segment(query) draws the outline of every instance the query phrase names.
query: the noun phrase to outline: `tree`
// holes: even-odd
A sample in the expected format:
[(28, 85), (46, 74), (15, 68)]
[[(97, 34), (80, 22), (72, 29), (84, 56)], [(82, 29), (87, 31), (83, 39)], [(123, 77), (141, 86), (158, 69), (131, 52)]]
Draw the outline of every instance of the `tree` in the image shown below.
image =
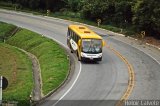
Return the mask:
[(66, 2), (67, 8), (68, 8), (72, 11), (76, 12), (81, 10), (84, 3), (84, 0), (64, 0), (65, 4)]
[(135, 5), (136, 8), (135, 9), (134, 23), (137, 27), (137, 30), (140, 31), (144, 30), (149, 35), (155, 36), (159, 38), (160, 38), (160, 1), (158, 0), (151, 0), (153, 1), (147, 0), (142, 0), (141, 2), (137, 2)]
[(29, 2), (29, 8), (34, 9), (38, 9), (40, 4), (40, 0), (28, 0)]
[(58, 11), (62, 8), (65, 7), (65, 2), (62, 0), (45, 0), (45, 5), (46, 3), (45, 7), (46, 5), (46, 9), (48, 9), (52, 11)]
[(85, 18), (89, 19), (94, 20), (98, 18), (102, 19), (103, 17), (104, 12), (105, 12), (108, 7), (108, 3), (110, 2), (104, 2), (107, 0), (86, 0), (84, 3), (84, 5), (82, 9), (82, 13), (84, 17)]
[(113, 25), (113, 24), (119, 27), (124, 27), (133, 25), (137, 31), (141, 31), (144, 30), (149, 35), (153, 35), (160, 38), (160, 0), (2, 0), (0, 1), (12, 3), (18, 5), (18, 6), (33, 9), (41, 9), (46, 11), (48, 9), (53, 12), (65, 9), (66, 10), (76, 12), (80, 12), (82, 17), (96, 22), (97, 18), (102, 20), (103, 24), (109, 24)]
[(116, 23), (114, 24), (120, 24), (121, 26), (124, 25), (126, 26), (128, 24), (132, 24), (132, 19), (133, 15), (132, 8), (132, 2), (124, 1), (120, 1), (122, 2), (115, 2), (115, 11), (114, 20), (112, 20)]

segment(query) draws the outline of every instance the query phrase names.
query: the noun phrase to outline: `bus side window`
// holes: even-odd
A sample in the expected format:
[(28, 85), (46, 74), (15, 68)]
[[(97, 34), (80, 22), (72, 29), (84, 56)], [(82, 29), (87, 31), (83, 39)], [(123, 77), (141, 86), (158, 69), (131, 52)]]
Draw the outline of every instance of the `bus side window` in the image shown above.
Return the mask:
[(70, 35), (70, 30), (68, 28), (67, 37), (71, 36)]
[(75, 32), (74, 37), (75, 35), (74, 39), (77, 44), (78, 42), (78, 36)]
[(74, 32), (72, 32), (72, 37), (74, 41)]
[(70, 34), (72, 39), (73, 39), (73, 35), (72, 32), (73, 34), (72, 30)]
[(78, 36), (76, 34), (76, 43), (78, 43)]
[(69, 35), (69, 30), (68, 28), (67, 35), (68, 37)]
[(73, 33), (73, 37), (74, 41), (76, 41), (76, 37), (75, 33)]

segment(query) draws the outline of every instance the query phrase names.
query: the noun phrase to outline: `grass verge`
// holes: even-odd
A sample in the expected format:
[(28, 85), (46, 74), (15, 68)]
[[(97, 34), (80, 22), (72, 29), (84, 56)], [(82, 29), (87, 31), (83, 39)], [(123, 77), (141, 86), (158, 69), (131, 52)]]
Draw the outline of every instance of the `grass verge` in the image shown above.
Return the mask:
[(42, 89), (44, 94), (46, 94), (55, 89), (64, 81), (68, 74), (69, 65), (69, 61), (67, 58), (67, 56), (64, 49), (61, 48), (57, 43), (50, 39), (43, 37), (42, 36), (38, 34), (25, 29), (22, 29), (22, 30), (15, 34), (14, 36), (7, 40), (7, 42), (8, 44), (16, 46), (25, 50), (35, 55), (38, 59), (40, 63), (42, 79), (43, 84)]
[(0, 41), (3, 42), (4, 42), (4, 38), (5, 40), (12, 35), (13, 29), (14, 31), (17, 27), (13, 25), (4, 23), (2, 22), (0, 22)]
[(32, 71), (32, 64), (27, 55), (21, 51), (9, 45), (2, 43), (0, 43), (0, 75), (5, 76), (8, 80), (9, 83), (7, 89), (3, 91), (3, 100), (6, 101), (14, 101), (18, 102), (18, 105), (22, 106), (28, 106), (29, 104), (29, 96), (31, 93), (33, 84)]

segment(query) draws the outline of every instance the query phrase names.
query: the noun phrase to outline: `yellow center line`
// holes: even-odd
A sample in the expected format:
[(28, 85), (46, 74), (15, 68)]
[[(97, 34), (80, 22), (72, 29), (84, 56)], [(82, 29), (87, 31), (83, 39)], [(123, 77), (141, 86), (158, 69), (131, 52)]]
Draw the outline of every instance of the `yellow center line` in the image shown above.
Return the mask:
[(121, 98), (116, 105), (117, 106), (122, 106), (127, 99), (128, 101), (128, 99), (132, 92), (135, 84), (135, 75), (134, 70), (132, 66), (127, 60), (127, 59), (120, 54), (120, 53), (110, 46), (105, 46), (114, 52), (127, 66), (129, 75), (129, 79), (127, 88), (125, 92)]

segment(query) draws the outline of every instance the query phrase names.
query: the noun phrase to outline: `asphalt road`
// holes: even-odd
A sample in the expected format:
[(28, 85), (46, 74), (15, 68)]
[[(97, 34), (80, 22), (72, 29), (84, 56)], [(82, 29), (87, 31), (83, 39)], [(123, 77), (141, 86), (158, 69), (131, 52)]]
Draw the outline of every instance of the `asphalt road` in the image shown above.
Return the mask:
[[(129, 77), (128, 68), (122, 59), (116, 55), (113, 51), (106, 47), (103, 47), (103, 61), (98, 63), (84, 63), (78, 62), (78, 61), (75, 55), (74, 57), (76, 61), (75, 70), (69, 82), (59, 90), (49, 97), (42, 103), (39, 105), (44, 106), (50, 106), (54, 105), (59, 106), (65, 105), (72, 106), (82, 106), (86, 105), (91, 106), (106, 106), (106, 104), (110, 105), (114, 105), (125, 93), (128, 86)], [(123, 37), (109, 31), (98, 29), (93, 27), (89, 27), (95, 31), (103, 36), (104, 40), (106, 40), (107, 44), (113, 48), (121, 54), (133, 67), (135, 74), (135, 82), (133, 91), (129, 95), (129, 100), (160, 100), (160, 93), (159, 95), (160, 89), (160, 51), (156, 49), (142, 44), (142, 45), (137, 41)], [(31, 14), (21, 13), (17, 13), (12, 11), (0, 10), (0, 21), (11, 23), (16, 25), (39, 33), (50, 38), (56, 40), (60, 44), (67, 48), (66, 44), (66, 40), (67, 26), (70, 24), (78, 24), (72, 22), (58, 19), (41, 16), (35, 16)]]

